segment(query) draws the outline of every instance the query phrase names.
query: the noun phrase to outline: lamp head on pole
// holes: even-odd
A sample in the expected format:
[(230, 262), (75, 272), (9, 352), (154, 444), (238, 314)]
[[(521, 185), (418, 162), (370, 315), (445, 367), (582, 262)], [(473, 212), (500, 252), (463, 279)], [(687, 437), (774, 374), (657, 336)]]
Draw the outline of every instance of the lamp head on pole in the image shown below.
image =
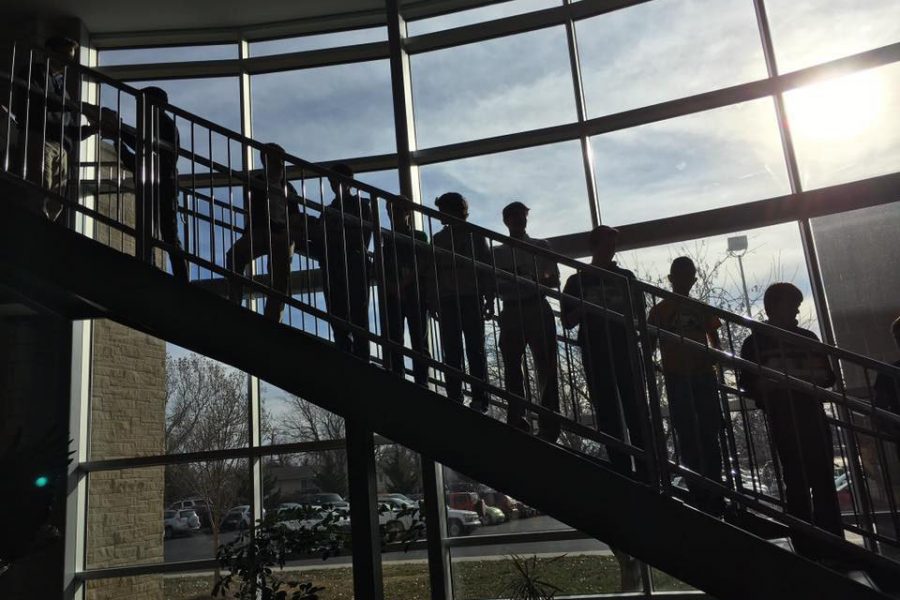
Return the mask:
[(731, 254), (745, 253), (748, 247), (748, 239), (746, 235), (729, 237), (727, 240), (727, 252)]

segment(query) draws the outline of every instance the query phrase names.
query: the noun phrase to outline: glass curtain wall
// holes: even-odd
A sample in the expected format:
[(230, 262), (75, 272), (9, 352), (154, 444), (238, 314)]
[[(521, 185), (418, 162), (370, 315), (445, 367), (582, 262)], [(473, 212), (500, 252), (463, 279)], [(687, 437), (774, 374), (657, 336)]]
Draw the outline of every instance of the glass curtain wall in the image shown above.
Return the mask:
[[(411, 64), (410, 111), (394, 111), (388, 52), (373, 58), (364, 53), (388, 42), (385, 26), (274, 37), (258, 33), (237, 43), (154, 48), (100, 48), (97, 64), (138, 85), (160, 85), (180, 107), (313, 161), (349, 160), (364, 167), (358, 178), (396, 193), (399, 179), (394, 114), (413, 114), (415, 199), (430, 205), (441, 192), (460, 191), (469, 198), (473, 222), (504, 232), (499, 210), (516, 199), (531, 207), (531, 235), (551, 238), (584, 233), (599, 222), (641, 233), (619, 260), (648, 281), (664, 283), (670, 259), (687, 254), (704, 265), (711, 287), (729, 308), (763, 319), (760, 291), (773, 280), (792, 281), (805, 292), (804, 323), (830, 337), (829, 315), (839, 344), (892, 361), (898, 358), (885, 335), (892, 313), (878, 286), (896, 287), (896, 262), (877, 250), (853, 253), (857, 242), (873, 234), (886, 247), (894, 243), (898, 203), (849, 213), (851, 229), (842, 215), (772, 223), (727, 221), (741, 205), (899, 171), (900, 163), (900, 50), (900, 5), (896, 1), (652, 0), (610, 10), (590, 1), (520, 0), (409, 21), (404, 46)], [(344, 494), (347, 474), (342, 420), (265, 383), (147, 338), (154, 389), (163, 405), (145, 425), (128, 419), (134, 404), (116, 402), (115, 377), (94, 380), (90, 409), (96, 423), (109, 418), (115, 426), (91, 430), (91, 460), (124, 459), (117, 467), (89, 475), (87, 519), (87, 569), (133, 566), (213, 558), (213, 546), (201, 536), (168, 535), (165, 524), (172, 511), (194, 511), (201, 520), (242, 524), (242, 506), (270, 509), (313, 492)], [(456, 599), (498, 597), (511, 554), (567, 555), (571, 573), (593, 573), (565, 593), (595, 594), (621, 591), (608, 549), (509, 497), (447, 471), (440, 492), (446, 496), (452, 588)], [(180, 414), (177, 391), (169, 391), (180, 367), (222, 369), (219, 380), (235, 384), (233, 415), (205, 441), (183, 426), (203, 419)], [(420, 457), (387, 439), (378, 441), (379, 492), (416, 500), (438, 494), (422, 485)], [(384, 554), (386, 586), (417, 598), (429, 596), (424, 540), (409, 551)], [(203, 592), (209, 574), (193, 577), (128, 577), (132, 590), (166, 587), (165, 598)], [(844, 61), (843, 69), (785, 87), (778, 77), (816, 68), (830, 61)], [(474, 494), (489, 495), (498, 513), (467, 521)], [(696, 213), (693, 228), (672, 242), (665, 221)], [(351, 573), (347, 557), (328, 576), (332, 589), (345, 590)], [(655, 571), (644, 577), (654, 590), (682, 590), (687, 587)], [(145, 518), (144, 539), (122, 540), (122, 526)], [(119, 577), (91, 580), (87, 590), (101, 595), (122, 582)], [(233, 73), (204, 77), (203, 68), (237, 58)], [(847, 271), (864, 274), (873, 295), (847, 286)], [(186, 452), (220, 451), (214, 461), (170, 459)], [(164, 466), (141, 466), (136, 458), (169, 457)], [(733, 265), (742, 260), (749, 277), (744, 291)], [(742, 255), (729, 254), (730, 238), (744, 238)], [(176, 79), (179, 63), (191, 63), (191, 79)], [(113, 329), (99, 334), (113, 342), (126, 335)], [(193, 489), (210, 477), (219, 476), (210, 490)], [(127, 443), (123, 427), (143, 432)], [(731, 223), (710, 233), (705, 223)], [(540, 10), (539, 26), (527, 15)], [(483, 536), (503, 533), (502, 543)], [(264, 448), (248, 459), (247, 448)]]

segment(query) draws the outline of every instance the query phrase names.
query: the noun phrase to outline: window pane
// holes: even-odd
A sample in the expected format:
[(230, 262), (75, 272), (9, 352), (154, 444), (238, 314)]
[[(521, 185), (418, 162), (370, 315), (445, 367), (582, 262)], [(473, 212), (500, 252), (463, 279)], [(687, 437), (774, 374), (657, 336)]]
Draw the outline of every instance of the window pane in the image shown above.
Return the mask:
[(107, 66), (158, 63), (168, 63), (211, 60), (238, 59), (238, 49), (236, 44), (222, 44), (220, 45), (187, 46), (110, 50), (99, 50), (98, 55), (98, 66)]
[(532, 32), (411, 56), (413, 90), (418, 146), (424, 148), (462, 141), (494, 136), (570, 122), (576, 119), (573, 88), (564, 27), (556, 27)]
[[(763, 294), (768, 285), (778, 282), (789, 282), (800, 288), (804, 296), (799, 315), (800, 326), (819, 333), (818, 324), (798, 225), (792, 222), (763, 228), (622, 252), (617, 255), (617, 262), (635, 272), (638, 278), (666, 289), (670, 288), (667, 277), (672, 260), (679, 256), (688, 256), (693, 260), (698, 272), (698, 282), (691, 293), (694, 297), (719, 308), (739, 314), (748, 314), (741, 274), (742, 266), (753, 319), (763, 319)], [(728, 239), (737, 236), (747, 236), (747, 249), (740, 258), (728, 252)]]
[(766, 71), (752, 2), (745, 0), (656, 0), (577, 22), (577, 30), (587, 108), (590, 116), (608, 114), (729, 86), (766, 77)]
[[(897, 361), (897, 350), (889, 331), (890, 325), (900, 314), (896, 299), (900, 297), (900, 274), (896, 260), (897, 226), (900, 221), (900, 203), (895, 203), (813, 219), (812, 224), (831, 316), (839, 346), (886, 362)], [(865, 381), (853, 381), (851, 385), (865, 386)]]
[(261, 56), (354, 45), (387, 40), (387, 29), (383, 27), (376, 27), (347, 31), (303, 36), (283, 39), (255, 42), (250, 44), (250, 56)]
[(785, 94), (785, 104), (793, 136), (802, 183), (805, 189), (822, 187), (897, 171), (900, 161), (900, 62), (883, 67), (860, 72), (791, 91)]
[(561, 5), (559, 0), (512, 0), (514, 1), (499, 2), (473, 9), (455, 12), (445, 15), (408, 22), (409, 36), (419, 35), (501, 18), (548, 8)]
[[(623, 591), (619, 564), (606, 544), (592, 539), (504, 544), (458, 548), (451, 548), (451, 560), (454, 595), (455, 600), (468, 600), (509, 597), (511, 586), (522, 583), (522, 577), (514, 564), (513, 554), (521, 561), (527, 561), (539, 579), (559, 588), (558, 595), (562, 597), (594, 597), (598, 594), (611, 594)], [(631, 588), (627, 591), (641, 591), (641, 581), (637, 579), (637, 588)]]
[[(248, 526), (251, 518), (243, 507), (248, 506), (252, 493), (247, 459), (226, 459), (226, 460), (90, 473), (88, 479), (88, 502), (86, 562), (89, 569), (213, 558), (219, 545), (235, 539), (239, 528)], [(164, 509), (190, 506), (197, 514), (197, 519), (164, 519)]]
[(662, 218), (790, 193), (773, 104), (769, 98), (754, 101), (602, 135), (591, 139), (602, 222), (610, 224), (623, 224)]
[(260, 394), (262, 408), (261, 429), (261, 440), (264, 445), (322, 441), (343, 440), (345, 436), (343, 418), (320, 407), (265, 382), (261, 382)]
[(289, 152), (309, 161), (332, 160), (395, 152), (395, 138), (389, 64), (384, 60), (253, 76), (252, 80), (253, 136), (259, 141), (280, 143)]
[(810, 0), (766, 0), (766, 7), (780, 72), (784, 73), (900, 41), (900, 4), (894, 0)]
[[(135, 82), (128, 83), (139, 88), (147, 86), (157, 86), (165, 90), (169, 97), (169, 103), (236, 132), (240, 132), (240, 100), (239, 81), (237, 77), (222, 78), (184, 79)], [(187, 140), (182, 140), (183, 146)], [(182, 137), (186, 134), (181, 132)]]
[(99, 321), (94, 324), (92, 361), (91, 412), (91, 459), (96, 460), (194, 452), (246, 447), (249, 443), (247, 375), (228, 366), (109, 321)]
[(420, 171), (423, 202), (433, 208), (435, 197), (449, 191), (461, 192), (468, 199), (471, 222), (506, 234), (501, 215), (502, 208), (514, 200), (522, 201), (531, 208), (529, 234), (534, 237), (546, 237), (589, 229), (590, 217), (580, 144), (574, 141), (478, 157), (421, 167)]
[[(447, 527), (448, 537), (485, 536), (500, 534), (532, 533), (544, 531), (571, 530), (571, 527), (531, 507), (499, 490), (494, 489), (448, 467), (444, 467), (444, 481)], [(473, 550), (470, 556), (481, 556), (483, 551)]]

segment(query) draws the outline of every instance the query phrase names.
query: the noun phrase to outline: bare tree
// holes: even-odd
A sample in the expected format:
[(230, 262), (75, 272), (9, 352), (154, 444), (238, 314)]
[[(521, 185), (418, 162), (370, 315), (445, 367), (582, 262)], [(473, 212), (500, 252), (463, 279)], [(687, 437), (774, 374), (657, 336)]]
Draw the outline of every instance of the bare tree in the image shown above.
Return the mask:
[[(307, 441), (320, 441), (345, 439), (344, 419), (297, 396), (289, 395), (284, 398), (287, 408), (284, 412), (279, 430), (291, 439)], [(304, 454), (300, 463), (313, 469), (315, 482), (321, 491), (337, 493), (346, 496), (349, 488), (347, 478), (347, 458), (345, 450), (330, 450)]]
[[(177, 358), (167, 356), (166, 444), (168, 453), (186, 453), (246, 446), (249, 441), (247, 380), (245, 375), (210, 359), (194, 354)], [(220, 522), (227, 510), (238, 502), (238, 493), (249, 474), (246, 459), (225, 459), (169, 466), (166, 471), (167, 493), (173, 501), (185, 496), (195, 496), (205, 499), (209, 508), (209, 523), (212, 530), (214, 549), (219, 547)]]

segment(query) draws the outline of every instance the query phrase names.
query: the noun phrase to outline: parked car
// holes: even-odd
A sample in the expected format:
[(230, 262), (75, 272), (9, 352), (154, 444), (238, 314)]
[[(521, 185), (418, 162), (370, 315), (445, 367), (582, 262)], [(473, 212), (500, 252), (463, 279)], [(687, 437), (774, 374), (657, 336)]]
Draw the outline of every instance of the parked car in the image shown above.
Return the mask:
[(483, 513), (480, 517), (484, 526), (497, 525), (506, 522), (507, 518), (503, 511), (497, 507), (484, 504)]
[(188, 510), (168, 510), (164, 511), (164, 539), (170, 539), (179, 536), (189, 535), (200, 529), (200, 520), (197, 514), (192, 508)]
[(350, 505), (342, 496), (336, 493), (320, 492), (318, 493), (306, 494), (300, 497), (298, 504), (307, 504), (315, 506), (327, 506), (340, 509), (349, 509)]
[(519, 503), (507, 495), (496, 491), (490, 491), (482, 494), (482, 497), (487, 504), (501, 510), (504, 514), (507, 520), (512, 520), (523, 516), (519, 510)]
[(389, 541), (401, 539), (406, 532), (419, 523), (424, 523), (423, 518), (418, 514), (419, 504), (407, 498), (401, 494), (392, 494), (388, 495), (378, 495), (379, 506), (379, 524), (383, 526)]
[(171, 503), (167, 508), (170, 510), (193, 509), (199, 518), (201, 527), (207, 528), (211, 527), (212, 522), (210, 506), (208, 500), (197, 497), (185, 499)]
[[(468, 510), (462, 510), (446, 506), (447, 529), (449, 537), (457, 537), (471, 534), (476, 529), (482, 526), (483, 522), (476, 512)], [(420, 501), (418, 504), (419, 509), (424, 512), (424, 502)], [(422, 533), (425, 534), (424, 525), (424, 517), (421, 517), (423, 525)]]
[(451, 492), (447, 494), (447, 506), (456, 509), (470, 511), (474, 511), (479, 500), (479, 495), (474, 492)]
[[(250, 505), (240, 505), (230, 509), (223, 518), (220, 524), (220, 531), (242, 530), (250, 526), (253, 521), (251, 509)], [(265, 517), (265, 509), (261, 512)]]
[(449, 537), (458, 537), (471, 534), (476, 529), (482, 525), (482, 521), (476, 512), (467, 510), (462, 510), (451, 508), (447, 508), (447, 529)]
[(334, 513), (333, 522), (341, 531), (350, 531), (350, 520), (345, 511), (308, 504), (293, 503), (289, 502), (279, 505), (275, 518), (279, 525), (292, 530), (298, 530), (303, 528), (312, 530), (322, 523), (330, 513)]
[(852, 493), (851, 483), (847, 473), (845, 472), (835, 477), (835, 484), (840, 510), (843, 512), (853, 512), (855, 508)]

